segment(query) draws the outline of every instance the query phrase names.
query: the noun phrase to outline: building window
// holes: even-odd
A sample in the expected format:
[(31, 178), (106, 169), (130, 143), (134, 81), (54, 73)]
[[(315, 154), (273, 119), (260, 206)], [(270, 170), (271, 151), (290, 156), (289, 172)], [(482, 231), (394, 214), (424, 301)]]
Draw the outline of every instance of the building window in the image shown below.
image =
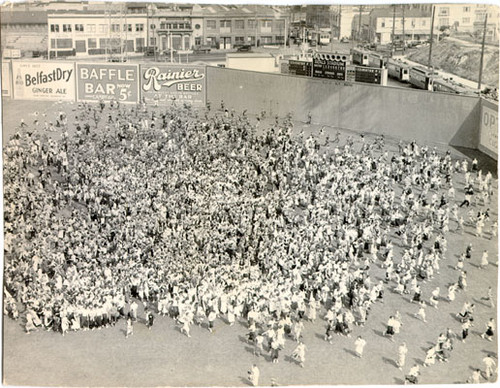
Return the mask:
[(90, 33), (94, 32), (95, 34), (96, 30), (96, 25), (94, 24), (87, 24), (86, 29), (88, 30), (86, 31)]
[(212, 30), (216, 29), (216, 20), (207, 20), (207, 29)]
[(82, 24), (75, 24), (75, 31), (78, 32), (84, 32), (84, 25)]
[(244, 20), (235, 20), (235, 29), (239, 29), (240, 30), (244, 29)]
[(195, 37), (195, 46), (201, 46), (201, 38), (199, 37)]
[(439, 25), (442, 26), (449, 26), (449, 18), (440, 18), (439, 21)]
[(270, 36), (262, 36), (261, 39), (262, 43), (265, 44), (271, 44), (272, 42), (272, 37)]
[(245, 42), (245, 38), (243, 37), (235, 37), (235, 45), (244, 45)]
[(220, 27), (223, 28), (230, 28), (231, 26), (231, 20), (221, 20), (220, 23)]
[(111, 24), (111, 32), (118, 32), (120, 31), (120, 27), (119, 24)]
[(140, 23), (142, 24), (136, 24), (135, 26), (135, 30), (136, 32), (140, 32), (144, 31), (144, 24)]
[(250, 36), (246, 38), (248, 39), (247, 40), (248, 44), (253, 45), (255, 45), (255, 36)]
[(68, 49), (72, 48), (72, 39), (57, 39), (57, 48), (64, 49)]
[(277, 29), (282, 30), (284, 29), (285, 25), (285, 21), (280, 19), (281, 20), (276, 20), (275, 23)]
[(106, 33), (107, 31), (107, 27), (109, 27), (105, 24), (99, 24), (99, 32), (102, 33)]
[(271, 28), (272, 26), (272, 20), (262, 20), (262, 28)]
[(216, 47), (216, 41), (215, 37), (207, 37), (207, 45), (209, 45), (211, 47)]
[(50, 42), (50, 46), (52, 49), (56, 48), (56, 39), (51, 39)]
[(381, 22), (381, 27), (384, 28), (385, 26), (385, 22)]
[(472, 7), (466, 6), (463, 7), (463, 12), (466, 13), (470, 12), (471, 8)]
[(156, 46), (156, 39), (155, 37), (151, 37), (150, 40), (150, 46)]
[(57, 32), (55, 33), (59, 32), (59, 25), (57, 24), (51, 24), (51, 32)]
[(110, 48), (110, 41), (112, 41), (108, 38), (100, 38), (99, 41), (99, 46), (101, 49), (105, 49)]
[(97, 48), (97, 39), (95, 38), (88, 38), (88, 48), (91, 49)]
[(441, 7), (439, 10), (438, 16), (449, 16), (449, 7)]
[(279, 35), (275, 37), (275, 41), (278, 43), (283, 44), (284, 42), (284, 36), (280, 35)]
[(124, 24), (123, 27), (123, 31), (132, 32), (132, 24)]
[(72, 29), (71, 24), (63, 24), (63, 32), (72, 32)]
[(248, 20), (248, 28), (251, 29), (255, 29), (257, 25), (257, 21), (255, 19), (252, 19)]

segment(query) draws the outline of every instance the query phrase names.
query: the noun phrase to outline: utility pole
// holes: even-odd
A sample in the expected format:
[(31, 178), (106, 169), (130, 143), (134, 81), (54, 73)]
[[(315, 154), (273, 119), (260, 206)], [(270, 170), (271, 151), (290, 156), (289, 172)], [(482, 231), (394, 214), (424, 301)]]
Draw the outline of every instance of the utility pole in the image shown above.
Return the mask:
[(481, 92), (482, 80), (483, 62), (484, 56), (485, 42), (487, 30), (487, 26), (488, 14), (487, 9), (486, 11), (484, 25), (483, 35), (481, 51), (480, 64), (479, 73), (478, 88), (479, 92)]
[(403, 43), (403, 56), (405, 53), (406, 44), (405, 29), (405, 6), (406, 5), (402, 4), (402, 25)]
[(428, 68), (431, 69), (432, 67), (432, 51), (434, 35), (433, 33), (434, 25), (435, 8), (433, 4), (432, 7), (432, 12), (431, 23), (430, 42), (429, 53), (428, 64)]
[(340, 42), (341, 36), (341, 23), (342, 9), (342, 5), (339, 5), (338, 23), (338, 38)]
[(396, 10), (396, 6), (394, 3), (393, 7), (393, 11), (392, 30), (392, 42), (391, 57), (391, 59), (394, 54), (395, 50), (395, 24)]
[(358, 43), (359, 43), (361, 36), (361, 26), (362, 10), (363, 6), (361, 4), (359, 7), (359, 15), (358, 32), (358, 38), (357, 36)]

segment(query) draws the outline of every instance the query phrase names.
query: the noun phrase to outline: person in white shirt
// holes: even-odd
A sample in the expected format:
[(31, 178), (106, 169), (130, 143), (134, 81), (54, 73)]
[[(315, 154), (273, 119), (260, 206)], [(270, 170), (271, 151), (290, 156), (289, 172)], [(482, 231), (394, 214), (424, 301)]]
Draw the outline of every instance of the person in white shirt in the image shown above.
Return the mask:
[(398, 347), (398, 356), (397, 365), (400, 370), (404, 367), (406, 359), (406, 356), (408, 352), (407, 344), (404, 342)]
[(358, 357), (361, 359), (364, 351), (364, 347), (366, 346), (366, 341), (360, 336), (358, 336), (354, 344), (355, 346), (355, 351)]
[(248, 370), (248, 378), (250, 382), (253, 386), (257, 386), (259, 381), (260, 375), (260, 371), (256, 364), (253, 364), (250, 370), (249, 372)]

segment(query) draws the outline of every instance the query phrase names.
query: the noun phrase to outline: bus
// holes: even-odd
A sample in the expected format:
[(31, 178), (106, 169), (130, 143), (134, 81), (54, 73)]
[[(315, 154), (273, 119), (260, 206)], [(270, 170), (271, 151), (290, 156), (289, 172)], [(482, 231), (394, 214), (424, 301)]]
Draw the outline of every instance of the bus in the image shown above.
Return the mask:
[(390, 59), (388, 59), (387, 63), (388, 75), (391, 77), (396, 79), (400, 81), (408, 81), (409, 79), (409, 73), (410, 67), (404, 63), (398, 60)]
[(451, 80), (440, 78), (434, 80), (433, 86), (433, 90), (437, 92), (441, 92), (448, 93), (466, 95), (473, 95), (477, 92), (468, 87), (458, 83)]
[(358, 64), (362, 66), (368, 66), (369, 62), (369, 52), (361, 49), (356, 48), (352, 48), (354, 49), (351, 49), (352, 61), (354, 64)]
[(409, 83), (415, 87), (420, 89), (432, 91), (433, 87), (434, 79), (438, 77), (437, 73), (433, 73), (425, 68), (417, 66), (410, 68), (409, 75)]
[(386, 66), (387, 58), (382, 54), (377, 53), (372, 51), (369, 55), (368, 62), (368, 66), (372, 67), (381, 68), (385, 68)]
[(318, 40), (319, 45), (329, 45), (331, 41), (330, 34), (329, 32), (325, 32), (323, 31), (319, 33), (318, 36), (319, 42)]

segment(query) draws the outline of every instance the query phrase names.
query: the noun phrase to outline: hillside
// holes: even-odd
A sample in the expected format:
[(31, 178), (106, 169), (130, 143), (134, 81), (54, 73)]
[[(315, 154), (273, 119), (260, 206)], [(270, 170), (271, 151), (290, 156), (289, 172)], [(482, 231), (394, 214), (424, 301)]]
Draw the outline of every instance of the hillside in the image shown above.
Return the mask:
[[(478, 82), (479, 76), (479, 68), (481, 52), (481, 45), (455, 40), (451, 37), (433, 45), (432, 61), (434, 66), (447, 72), (452, 73), (464, 78)], [(499, 52), (498, 47), (486, 45), (485, 49), (482, 84), (498, 87), (499, 77)], [(429, 45), (418, 49), (407, 57), (411, 60), (426, 65), (428, 61), (429, 51)]]

